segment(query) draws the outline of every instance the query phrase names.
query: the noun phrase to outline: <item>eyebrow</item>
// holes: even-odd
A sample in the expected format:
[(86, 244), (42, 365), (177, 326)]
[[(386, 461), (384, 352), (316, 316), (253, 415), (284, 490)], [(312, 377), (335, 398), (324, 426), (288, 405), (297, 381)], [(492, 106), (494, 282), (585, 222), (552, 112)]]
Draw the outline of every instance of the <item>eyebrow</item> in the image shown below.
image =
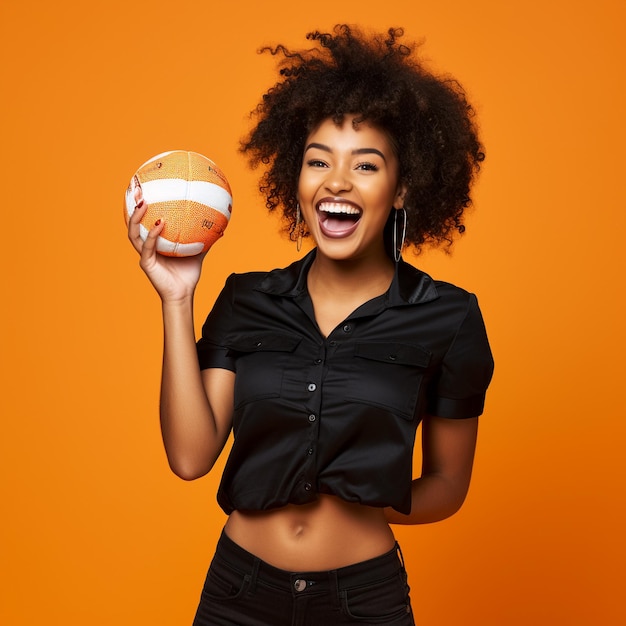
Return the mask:
[[(353, 155), (368, 154), (377, 154), (386, 162), (385, 156), (382, 152), (377, 149), (373, 148), (360, 148), (352, 151), (351, 154)], [(333, 153), (332, 152), (331, 148), (323, 144), (317, 143), (309, 143), (305, 148), (304, 152), (312, 148), (316, 148), (329, 153)]]

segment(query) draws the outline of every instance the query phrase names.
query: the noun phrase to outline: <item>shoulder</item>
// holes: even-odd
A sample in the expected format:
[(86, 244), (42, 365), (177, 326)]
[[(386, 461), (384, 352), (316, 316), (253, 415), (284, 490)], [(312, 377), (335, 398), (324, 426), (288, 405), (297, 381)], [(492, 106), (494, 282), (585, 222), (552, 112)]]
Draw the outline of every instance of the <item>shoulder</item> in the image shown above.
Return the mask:
[(434, 284), (442, 304), (455, 304), (462, 307), (467, 308), (471, 306), (477, 306), (477, 298), (474, 293), (464, 288), (449, 282), (438, 280), (433, 280)]
[(268, 271), (249, 271), (251, 272), (235, 273), (230, 274), (226, 280), (225, 287), (238, 291), (243, 291), (252, 290), (261, 283), (269, 273)]
[(459, 330), (464, 327), (468, 329), (472, 333), (477, 330), (484, 331), (484, 322), (476, 294), (463, 288), (451, 283), (443, 281), (434, 281), (439, 297), (435, 304), (442, 319), (447, 319), (450, 321), (452, 328)]
[(471, 292), (470, 292), (464, 288), (452, 283), (440, 280), (432, 280), (440, 296), (445, 297), (451, 297), (455, 298), (466, 299), (471, 296)]
[(231, 274), (227, 280), (226, 285), (238, 293), (254, 293), (258, 296), (259, 292), (274, 296), (294, 296), (306, 289), (306, 275), (313, 258), (310, 252), (308, 255), (284, 268), (278, 268), (267, 271), (254, 271), (245, 273)]
[(398, 265), (394, 279), (397, 291), (396, 295), (406, 303), (411, 304), (430, 304), (430, 308), (436, 309), (442, 307), (446, 307), (452, 304), (459, 306), (468, 305), (477, 299), (475, 295), (467, 290), (449, 282), (434, 279), (427, 273), (404, 261)]

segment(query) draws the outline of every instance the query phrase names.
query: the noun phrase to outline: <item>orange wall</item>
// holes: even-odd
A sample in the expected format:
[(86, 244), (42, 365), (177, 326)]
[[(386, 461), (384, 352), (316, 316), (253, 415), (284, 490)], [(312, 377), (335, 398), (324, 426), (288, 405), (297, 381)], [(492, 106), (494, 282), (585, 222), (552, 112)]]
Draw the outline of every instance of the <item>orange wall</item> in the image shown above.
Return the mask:
[(219, 472), (189, 485), (169, 474), (162, 449), (156, 415), (161, 343), (159, 305), (125, 237), (121, 199), (131, 173), (148, 157), (168, 149), (192, 149), (209, 155), (227, 173), (236, 197), (230, 229), (207, 258), (196, 305), (199, 325), (228, 273), (285, 265), (297, 256), (293, 245), (279, 237), (255, 190), (255, 177), (237, 154), (237, 141), (248, 125), (247, 114), (273, 79), (272, 60), (255, 54), (260, 44), (280, 41), (300, 46), (304, 32), (345, 20), (379, 28), (402, 24), (413, 37), (427, 39), (423, 53), (464, 82), (479, 110), (488, 155), (467, 233), (451, 258), (434, 251), (416, 261), (429, 272), (478, 292), (498, 365), (482, 423), (474, 482), (464, 510), (448, 522), (398, 530), (408, 564), (419, 623), (435, 626), (610, 625), (626, 623), (623, 595), (624, 464), (624, 243), (624, 4), (615, 0), (569, 0), (398, 2), (321, 0), (298, 6), (286, 1), (230, 3), (146, 1), (95, 3), (4, 0), (0, 6), (2, 227), (1, 415), (0, 624), (176, 625), (189, 623), (223, 518), (214, 497)]

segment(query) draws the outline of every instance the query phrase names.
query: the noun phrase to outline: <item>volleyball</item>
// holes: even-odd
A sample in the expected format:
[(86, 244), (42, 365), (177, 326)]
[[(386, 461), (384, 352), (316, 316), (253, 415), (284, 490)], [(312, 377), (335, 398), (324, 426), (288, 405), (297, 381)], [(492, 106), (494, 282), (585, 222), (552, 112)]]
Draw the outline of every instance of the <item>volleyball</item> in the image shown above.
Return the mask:
[(140, 223), (140, 234), (143, 241), (157, 220), (164, 220), (165, 226), (157, 241), (157, 251), (163, 255), (177, 257), (193, 256), (207, 251), (223, 234), (229, 222), (233, 203), (232, 194), (229, 184), (224, 174), (212, 160), (198, 153), (187, 151), (177, 150), (162, 153), (153, 157), (141, 166), (132, 177), (125, 194), (125, 220), (127, 225), (136, 205), (135, 192), (137, 186), (141, 188), (142, 196), (148, 208)]

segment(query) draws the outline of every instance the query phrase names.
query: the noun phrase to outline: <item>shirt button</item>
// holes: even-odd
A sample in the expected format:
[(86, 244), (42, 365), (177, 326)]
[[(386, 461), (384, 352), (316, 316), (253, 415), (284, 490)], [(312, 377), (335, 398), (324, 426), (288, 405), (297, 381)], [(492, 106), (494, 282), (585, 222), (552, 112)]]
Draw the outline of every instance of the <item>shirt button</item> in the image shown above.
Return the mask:
[(310, 383), (307, 388), (309, 392), (312, 392), (316, 390), (316, 385), (314, 383)]
[(322, 359), (318, 358), (314, 360), (315, 364), (320, 364), (322, 363)]
[(329, 345), (333, 347), (337, 345), (337, 341), (333, 340), (332, 339), (329, 343)]
[(312, 487), (311, 483), (307, 483), (309, 482), (305, 483), (304, 484), (304, 489), (307, 491), (311, 491)]
[(315, 414), (311, 414), (308, 416), (308, 420), (311, 422), (315, 422), (316, 418), (316, 416)]
[(350, 324), (346, 324), (343, 326), (343, 330), (346, 334), (347, 333), (351, 332), (352, 328)]
[(309, 448), (307, 451), (308, 456), (309, 455), (312, 455), (314, 451), (314, 449), (313, 448)]

